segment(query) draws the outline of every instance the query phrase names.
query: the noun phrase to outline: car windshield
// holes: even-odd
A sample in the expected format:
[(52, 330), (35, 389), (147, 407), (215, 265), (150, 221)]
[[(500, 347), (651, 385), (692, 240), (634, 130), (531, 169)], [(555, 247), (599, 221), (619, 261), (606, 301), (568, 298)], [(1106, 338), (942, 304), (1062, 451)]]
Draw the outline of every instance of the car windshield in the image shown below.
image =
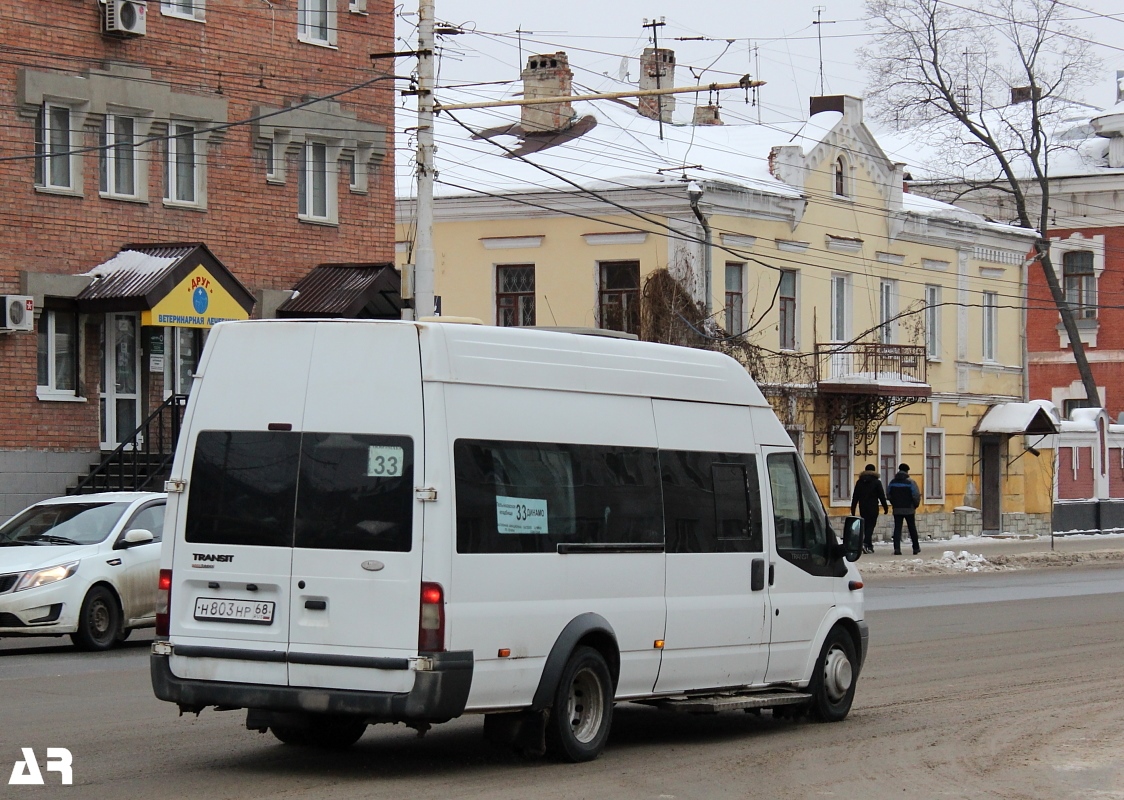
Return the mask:
[(31, 545), (79, 545), (99, 543), (106, 538), (129, 504), (124, 502), (110, 503), (89, 502), (60, 504), (40, 505), (29, 508), (0, 528), (0, 547)]

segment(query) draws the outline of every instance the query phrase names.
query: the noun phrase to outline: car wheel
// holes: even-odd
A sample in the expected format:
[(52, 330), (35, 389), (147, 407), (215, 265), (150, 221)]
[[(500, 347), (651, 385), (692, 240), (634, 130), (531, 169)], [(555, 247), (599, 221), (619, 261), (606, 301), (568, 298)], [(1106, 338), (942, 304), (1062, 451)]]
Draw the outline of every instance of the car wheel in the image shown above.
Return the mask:
[(564, 669), (556, 691), (547, 728), (547, 749), (557, 757), (573, 762), (593, 761), (602, 751), (607, 741), (612, 719), (613, 705), (613, 685), (608, 667), (602, 655), (595, 648), (579, 647), (574, 651)]
[(305, 725), (271, 725), (270, 730), (277, 739), (286, 744), (301, 746), (313, 746), (321, 749), (334, 750), (343, 750), (348, 748), (361, 738), (368, 724), (363, 720), (352, 717), (328, 715), (310, 715)]
[(72, 640), (79, 649), (90, 651), (102, 651), (110, 649), (117, 643), (122, 623), (122, 615), (116, 599), (109, 590), (101, 586), (95, 586), (87, 594), (82, 603), (76, 632), (71, 635)]
[(813, 717), (824, 722), (842, 721), (850, 711), (855, 692), (859, 669), (853, 641), (847, 632), (836, 626), (829, 634), (821, 650), (809, 688), (812, 695), (810, 710)]

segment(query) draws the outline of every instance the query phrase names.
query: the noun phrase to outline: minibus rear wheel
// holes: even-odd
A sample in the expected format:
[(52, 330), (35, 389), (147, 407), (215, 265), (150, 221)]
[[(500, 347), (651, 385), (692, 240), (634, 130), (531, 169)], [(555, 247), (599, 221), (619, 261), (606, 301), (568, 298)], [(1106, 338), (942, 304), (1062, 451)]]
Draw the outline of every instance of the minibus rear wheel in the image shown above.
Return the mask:
[(850, 710), (855, 692), (858, 674), (858, 663), (853, 640), (847, 632), (839, 627), (834, 627), (828, 635), (821, 650), (809, 689), (813, 697), (809, 710), (814, 718), (826, 722), (840, 721), (846, 717)]
[(564, 669), (555, 694), (547, 729), (547, 746), (552, 755), (574, 763), (594, 760), (604, 749), (611, 725), (613, 708), (613, 684), (609, 669), (602, 654), (592, 647), (583, 646), (575, 649)]

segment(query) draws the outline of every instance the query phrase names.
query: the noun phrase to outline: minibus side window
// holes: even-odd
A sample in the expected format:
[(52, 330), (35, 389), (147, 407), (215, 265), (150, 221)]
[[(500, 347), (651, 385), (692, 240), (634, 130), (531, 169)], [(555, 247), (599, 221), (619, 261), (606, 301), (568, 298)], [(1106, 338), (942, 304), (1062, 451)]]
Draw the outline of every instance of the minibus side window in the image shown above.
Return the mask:
[(756, 552), (762, 551), (760, 515), (760, 500), (755, 458), (748, 455), (662, 450), (660, 458), (667, 551), (673, 553)]
[(768, 467), (773, 507), (775, 538), (778, 555), (804, 570), (817, 575), (830, 575), (845, 574), (845, 566), (839, 561), (829, 559), (828, 537), (829, 533), (825, 511), (812, 482), (794, 453), (779, 453), (768, 456)]
[(457, 551), (463, 553), (536, 553), (555, 552), (559, 544), (663, 544), (658, 463), (655, 449), (567, 444), (463, 440), (454, 443), (457, 524)]
[(303, 434), (296, 511), (295, 546), (303, 548), (409, 552), (412, 542), (413, 478), (413, 442), (407, 437), (307, 432)]
[(245, 545), (291, 547), (293, 542), (293, 523), (301, 434), (293, 432), (238, 431), (202, 431), (198, 434), (190, 479), (185, 538), (188, 542), (228, 545)]

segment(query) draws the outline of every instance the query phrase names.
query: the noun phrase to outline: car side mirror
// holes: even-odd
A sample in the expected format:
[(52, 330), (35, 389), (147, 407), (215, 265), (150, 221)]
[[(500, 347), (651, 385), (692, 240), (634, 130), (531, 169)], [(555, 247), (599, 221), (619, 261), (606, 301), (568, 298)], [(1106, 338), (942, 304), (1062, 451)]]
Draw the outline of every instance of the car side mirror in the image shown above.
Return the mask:
[(864, 523), (860, 517), (849, 516), (845, 518), (843, 529), (843, 546), (846, 560), (852, 562), (856, 561), (861, 557), (863, 545)]
[(154, 541), (154, 536), (151, 531), (144, 529), (131, 529), (120, 539), (120, 547), (124, 548), (147, 543)]

